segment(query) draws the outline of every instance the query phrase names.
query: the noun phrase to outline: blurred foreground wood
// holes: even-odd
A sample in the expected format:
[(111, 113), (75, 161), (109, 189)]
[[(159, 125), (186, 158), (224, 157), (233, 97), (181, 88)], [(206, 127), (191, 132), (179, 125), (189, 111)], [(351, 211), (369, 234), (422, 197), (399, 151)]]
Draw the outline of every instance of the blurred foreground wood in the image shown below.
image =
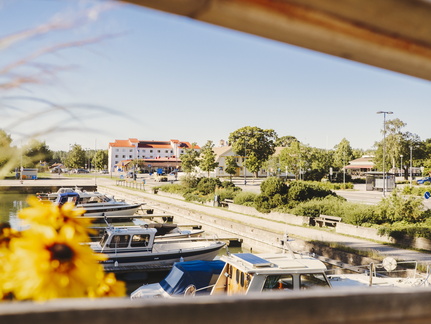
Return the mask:
[(197, 297), (132, 301), (125, 299), (101, 299), (97, 300), (77, 299), (69, 299), (53, 301), (42, 304), (27, 302), (0, 303), (0, 323), (15, 324), (41, 323), (48, 324), (85, 324), (122, 323), (126, 324), (157, 323), (217, 324), (240, 323), (248, 324), (259, 323), (299, 323), (303, 324), (312, 323), (407, 323), (411, 324), (431, 322), (431, 289), (426, 288), (404, 289), (363, 289), (347, 291), (335, 290), (271, 293), (251, 296), (225, 297)]

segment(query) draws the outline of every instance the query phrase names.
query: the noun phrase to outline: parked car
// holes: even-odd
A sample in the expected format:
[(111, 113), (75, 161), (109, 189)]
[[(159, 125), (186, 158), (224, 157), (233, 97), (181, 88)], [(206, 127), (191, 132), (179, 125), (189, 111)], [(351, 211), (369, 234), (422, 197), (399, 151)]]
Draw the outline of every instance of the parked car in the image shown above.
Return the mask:
[(89, 173), (89, 171), (85, 169), (77, 168), (79, 169), (75, 169), (74, 172), (75, 173), (80, 174), (85, 173)]
[(431, 177), (426, 177), (422, 179), (418, 179), (417, 182), (416, 180), (417, 184), (426, 184), (424, 183), (429, 182), (431, 185)]

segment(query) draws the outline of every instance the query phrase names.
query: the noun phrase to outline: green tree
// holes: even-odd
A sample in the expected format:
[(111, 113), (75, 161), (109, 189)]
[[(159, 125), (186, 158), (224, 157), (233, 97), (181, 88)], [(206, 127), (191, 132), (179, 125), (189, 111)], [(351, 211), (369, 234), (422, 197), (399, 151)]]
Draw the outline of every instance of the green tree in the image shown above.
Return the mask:
[(39, 164), (43, 162), (51, 162), (53, 158), (53, 153), (46, 144), (45, 142), (41, 142), (35, 139), (34, 139), (24, 148), (23, 161), (23, 167), (35, 167)]
[(310, 161), (310, 165), (309, 169), (305, 172), (305, 180), (310, 180), (319, 181), (326, 176), (329, 172), (330, 167), (333, 165), (333, 152), (324, 149), (314, 148), (310, 148), (311, 157)]
[(11, 146), (12, 140), (11, 136), (4, 131), (0, 129), (0, 178), (4, 178), (4, 176), (8, 174), (11, 170), (19, 165), (19, 161), (17, 152), (17, 148)]
[(201, 148), (199, 164), (200, 169), (207, 172), (208, 179), (211, 171), (214, 171), (215, 168), (218, 167), (219, 163), (215, 161), (216, 155), (213, 150), (214, 145), (212, 141), (208, 140), (206, 144)]
[(264, 163), (275, 153), (275, 140), (278, 136), (274, 130), (270, 129), (265, 130), (258, 127), (245, 126), (233, 132), (229, 136), (229, 142), (232, 147), (234, 152), (244, 157), (245, 161), (245, 167), (257, 176)]
[(234, 156), (226, 156), (225, 159), (225, 169), (224, 171), (230, 175), (230, 179), (232, 182), (232, 176), (236, 174), (237, 170), (239, 167)]
[(108, 154), (107, 150), (97, 150), (97, 151), (93, 157), (92, 162), (92, 163), (97, 170), (101, 170), (106, 168), (108, 164)]
[(302, 172), (308, 169), (310, 165), (310, 149), (306, 146), (299, 142), (295, 141), (296, 142), (292, 142), (290, 146), (285, 148), (281, 150), (279, 157), (280, 163), (280, 168), (285, 169), (289, 172), (295, 174), (295, 178), (299, 179)]
[(298, 141), (296, 137), (292, 136), (284, 136), (277, 138), (275, 141), (275, 146), (278, 147), (289, 147), (292, 142), (297, 141)]
[(192, 143), (192, 147), (189, 149), (185, 149), (185, 153), (180, 155), (182, 170), (186, 172), (186, 173), (190, 173), (194, 171), (195, 167), (199, 166), (199, 159), (198, 159), (200, 154), (196, 149), (195, 151), (196, 143)]
[(86, 162), (86, 153), (79, 144), (74, 144), (66, 159), (66, 166), (69, 168), (82, 168), (85, 166)]
[[(385, 126), (386, 133), (384, 137), (385, 151), (385, 170), (398, 167), (401, 155), (405, 158), (404, 161), (408, 162), (410, 155), (410, 151), (412, 151), (413, 167), (420, 159), (425, 157), (425, 148), (418, 135), (408, 132), (403, 132), (402, 130), (407, 124), (397, 118), (395, 119), (386, 121)], [(375, 165), (379, 170), (383, 170), (383, 139), (380, 141), (375, 143), (376, 150), (374, 159), (373, 160)], [(405, 177), (408, 173), (409, 163), (403, 163), (403, 166)]]
[(334, 168), (340, 170), (344, 168), (344, 166), (348, 165), (349, 161), (353, 160), (354, 159), (353, 150), (351, 147), (350, 143), (347, 139), (343, 138), (334, 148), (335, 150), (333, 158), (333, 164)]

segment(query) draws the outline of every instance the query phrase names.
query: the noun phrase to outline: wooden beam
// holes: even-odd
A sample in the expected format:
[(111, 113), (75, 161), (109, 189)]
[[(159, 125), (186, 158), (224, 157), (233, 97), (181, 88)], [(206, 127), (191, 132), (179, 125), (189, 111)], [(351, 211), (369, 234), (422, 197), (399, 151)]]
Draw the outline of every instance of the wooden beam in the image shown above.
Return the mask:
[(425, 79), (431, 80), (431, 2), (418, 0), (248, 0), (124, 0), (127, 2), (188, 17), (205, 22), (279, 41), (401, 73)]

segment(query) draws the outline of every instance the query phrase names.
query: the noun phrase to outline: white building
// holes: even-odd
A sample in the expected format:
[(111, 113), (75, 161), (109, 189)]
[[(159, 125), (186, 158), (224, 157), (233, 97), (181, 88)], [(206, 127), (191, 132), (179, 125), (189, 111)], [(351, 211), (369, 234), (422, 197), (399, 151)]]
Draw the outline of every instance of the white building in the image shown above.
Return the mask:
[[(149, 168), (163, 168), (176, 169), (180, 168), (181, 163), (180, 158), (181, 154), (184, 154), (186, 149), (191, 149), (192, 145), (188, 142), (183, 142), (178, 140), (162, 141), (142, 141), (135, 138), (130, 138), (127, 140), (116, 140), (113, 142), (109, 143), (108, 156), (108, 170), (111, 172), (124, 171), (129, 163), (134, 160), (138, 160)], [(200, 147), (196, 145), (193, 149), (200, 150)]]

